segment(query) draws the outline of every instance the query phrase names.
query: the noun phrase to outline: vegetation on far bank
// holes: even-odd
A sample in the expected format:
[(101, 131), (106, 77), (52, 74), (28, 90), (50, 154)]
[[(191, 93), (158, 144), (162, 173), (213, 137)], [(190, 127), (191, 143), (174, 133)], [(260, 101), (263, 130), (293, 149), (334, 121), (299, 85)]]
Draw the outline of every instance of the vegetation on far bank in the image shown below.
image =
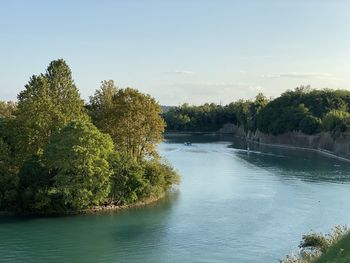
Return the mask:
[(268, 99), (262, 94), (258, 94), (254, 100), (240, 100), (223, 106), (212, 103), (199, 106), (190, 106), (188, 103), (178, 107), (173, 107), (162, 114), (167, 124), (167, 131), (216, 131), (223, 127), (225, 123), (232, 123), (243, 128), (247, 132), (254, 132), (258, 130), (265, 133), (276, 135), (294, 131), (299, 131), (309, 135), (318, 133), (322, 131), (329, 132), (335, 135), (350, 129), (350, 91), (344, 90), (333, 90), (329, 89), (319, 90), (314, 90), (307, 86), (302, 86), (292, 91), (288, 90), (275, 99)]
[(121, 89), (116, 87), (112, 81), (103, 81), (101, 86), (91, 98), (89, 103), (85, 106), (73, 81), (71, 71), (65, 61), (60, 59), (51, 62), (44, 74), (33, 75), (23, 91), (19, 94), (17, 103), (0, 102), (0, 210), (43, 214), (50, 213), (62, 213), (81, 210), (101, 205), (127, 205), (161, 196), (174, 184), (178, 183), (179, 177), (176, 171), (164, 160), (159, 157), (156, 150), (156, 145), (161, 142), (165, 124), (161, 116), (161, 106), (151, 97), (131, 88)]

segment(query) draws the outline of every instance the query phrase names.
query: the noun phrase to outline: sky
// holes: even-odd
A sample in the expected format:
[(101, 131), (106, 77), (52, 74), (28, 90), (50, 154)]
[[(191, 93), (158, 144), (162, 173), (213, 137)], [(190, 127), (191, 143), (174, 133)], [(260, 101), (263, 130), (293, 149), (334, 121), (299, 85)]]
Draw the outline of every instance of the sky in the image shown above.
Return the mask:
[(260, 92), (274, 98), (286, 90), (302, 85), (310, 85), (314, 88), (337, 88), (350, 89), (350, 1), (330, 0), (240, 0), (123, 0), (59, 0), (32, 1), (0, 0), (0, 100), (14, 100), (32, 75), (43, 73), (52, 59), (64, 58), (72, 69), (74, 79), (83, 99), (87, 100), (99, 87), (102, 80), (113, 79), (119, 87), (132, 87), (152, 95), (163, 105), (179, 105), (186, 102), (196, 105), (209, 102), (225, 104), (240, 99), (250, 99)]

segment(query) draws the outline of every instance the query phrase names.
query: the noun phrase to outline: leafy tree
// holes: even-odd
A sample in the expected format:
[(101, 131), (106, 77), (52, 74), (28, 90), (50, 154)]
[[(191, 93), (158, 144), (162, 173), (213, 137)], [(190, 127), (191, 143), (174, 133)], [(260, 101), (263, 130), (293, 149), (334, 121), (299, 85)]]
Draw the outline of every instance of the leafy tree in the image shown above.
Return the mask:
[(15, 111), (16, 111), (17, 105), (16, 103), (9, 101), (8, 102), (0, 101), (0, 118), (8, 118), (13, 116)]
[(322, 122), (319, 118), (315, 117), (310, 114), (310, 115), (305, 116), (300, 122), (299, 125), (299, 130), (304, 133), (309, 135), (319, 133), (321, 130), (322, 126)]
[(156, 159), (144, 160), (141, 162), (137, 162), (127, 154), (117, 153), (112, 156), (111, 162), (111, 166), (113, 170), (113, 174), (111, 177), (112, 189), (111, 187), (110, 197), (112, 201), (118, 204), (122, 204), (133, 203), (139, 200), (150, 198), (156, 198), (171, 188), (170, 187), (179, 182), (180, 178), (176, 171), (167, 163), (157, 158)]
[(345, 132), (350, 126), (350, 113), (342, 111), (336, 110), (332, 110), (326, 114), (323, 119), (323, 126), (326, 131), (336, 131)]
[(157, 197), (171, 188), (172, 185), (179, 184), (180, 178), (176, 171), (172, 167), (171, 165), (165, 162), (158, 159), (152, 159), (154, 160), (149, 160), (144, 163), (145, 171), (145, 179), (149, 182), (146, 187), (144, 194), (147, 196), (152, 196)]
[(50, 194), (50, 190), (52, 187), (52, 176), (46, 168), (42, 161), (41, 156), (33, 155), (25, 161), (20, 170), (19, 175), (19, 181), (20, 209), (24, 211), (37, 212), (43, 213), (44, 212), (51, 212), (59, 210), (63, 210), (57, 208), (59, 204), (58, 202), (52, 202), (53, 198)]
[(144, 169), (141, 164), (133, 159), (129, 154), (121, 153), (116, 153), (111, 156), (110, 164), (112, 169), (111, 184), (111, 190), (109, 196), (110, 199), (118, 205), (123, 204), (134, 203), (139, 199), (143, 192), (148, 182), (144, 179)]
[(102, 83), (101, 89), (96, 92), (94, 96), (90, 98), (90, 104), (89, 109), (95, 125), (102, 131), (110, 134), (115, 144), (116, 148), (120, 151), (126, 152), (137, 160), (141, 160), (146, 156), (156, 156), (156, 146), (162, 139), (162, 134), (164, 130), (165, 124), (161, 116), (161, 107), (151, 96), (143, 94), (136, 90), (131, 88), (121, 89), (117, 89), (111, 81)]
[(23, 91), (18, 96), (18, 110), (16, 114), (17, 144), (17, 152), (23, 153), (24, 157), (40, 153), (45, 145), (49, 143), (51, 134), (56, 133), (68, 123), (72, 121), (85, 120), (89, 119), (84, 109), (84, 105), (82, 100), (72, 78), (71, 70), (64, 60), (60, 59), (51, 62), (47, 69), (45, 74), (33, 75)]
[(111, 174), (109, 163), (109, 158), (113, 151), (113, 142), (109, 136), (100, 132), (93, 124), (86, 122), (74, 122), (69, 124), (58, 133), (53, 135), (51, 142), (44, 150), (43, 159), (45, 165), (52, 175), (53, 185), (51, 191), (56, 197), (59, 196), (66, 208), (76, 210), (100, 204), (104, 201), (108, 194), (110, 189), (110, 185), (109, 178)]
[[(290, 131), (300, 130), (305, 133), (309, 134), (313, 134), (320, 131), (320, 125), (323, 125), (325, 130), (330, 131), (337, 129), (340, 131), (345, 131), (347, 126), (346, 122), (346, 118), (341, 117), (339, 114), (327, 114), (332, 111), (348, 112), (348, 105), (350, 105), (350, 92), (345, 90), (331, 90), (327, 89), (323, 90), (312, 90), (308, 87), (301, 87), (296, 89), (293, 91), (288, 91), (284, 93), (279, 97), (269, 103), (258, 115), (258, 129), (263, 132), (268, 133), (279, 134)], [(322, 122), (326, 121), (326, 125), (322, 123)]]
[(8, 146), (0, 137), (0, 209), (12, 209), (16, 207), (17, 196), (18, 178), (15, 170), (11, 160), (10, 151)]
[(246, 121), (241, 121), (243, 124), (243, 126), (245, 122), (245, 130), (255, 131), (257, 128), (257, 117), (260, 111), (268, 104), (269, 100), (261, 93), (260, 93), (255, 97), (255, 101), (251, 102), (248, 101), (244, 103), (249, 106), (248, 107), (248, 111), (246, 114)]

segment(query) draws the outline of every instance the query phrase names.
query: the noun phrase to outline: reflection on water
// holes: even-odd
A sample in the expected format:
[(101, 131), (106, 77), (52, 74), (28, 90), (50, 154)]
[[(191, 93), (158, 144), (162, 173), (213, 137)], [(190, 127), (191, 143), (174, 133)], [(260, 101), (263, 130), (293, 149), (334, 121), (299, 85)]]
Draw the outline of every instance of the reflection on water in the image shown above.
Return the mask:
[[(336, 224), (350, 224), (350, 183), (350, 163), (344, 162), (323, 156), (315, 152), (292, 150), (263, 146), (251, 145), (248, 153), (246, 142), (231, 136), (197, 135), (195, 136), (168, 136), (167, 141), (159, 146), (159, 152), (175, 166), (182, 176), (182, 183), (163, 200), (148, 206), (104, 214), (48, 218), (0, 218), (0, 262), (138, 262), (143, 263), (166, 262), (174, 263), (179, 262), (276, 262), (298, 245), (302, 234), (312, 230), (326, 232)], [(183, 142), (193, 142), (189, 147)]]
[[(179, 136), (175, 135), (167, 137), (167, 141), (171, 146), (171, 143), (182, 143), (186, 141), (190, 141), (194, 144), (186, 150), (189, 152), (203, 152), (203, 149), (196, 149), (196, 143), (227, 142), (232, 150), (233, 155), (237, 156), (242, 160), (255, 166), (274, 172), (274, 174), (286, 179), (293, 177), (303, 180), (318, 182), (323, 182), (346, 183), (350, 182), (350, 178), (349, 174), (350, 168), (350, 162), (343, 161), (335, 158), (330, 157), (318, 152), (314, 151), (284, 148), (275, 146), (261, 145), (253, 143), (248, 143), (242, 138), (226, 135), (200, 134), (186, 135)], [(168, 151), (178, 151), (181, 149), (169, 146)]]
[(295, 177), (304, 180), (319, 182), (323, 181), (341, 183), (350, 182), (350, 178), (349, 174), (350, 168), (350, 163), (333, 158), (327, 157), (320, 153), (312, 151), (281, 148), (268, 146), (250, 145), (252, 150), (248, 152), (236, 151), (235, 154), (245, 161), (258, 167), (272, 171), (276, 174), (284, 178)]

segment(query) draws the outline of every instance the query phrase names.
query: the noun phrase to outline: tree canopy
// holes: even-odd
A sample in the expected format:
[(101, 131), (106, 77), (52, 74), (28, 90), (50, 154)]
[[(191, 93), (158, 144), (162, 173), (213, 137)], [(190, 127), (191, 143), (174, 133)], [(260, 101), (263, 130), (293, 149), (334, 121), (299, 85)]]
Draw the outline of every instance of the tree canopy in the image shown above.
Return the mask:
[(130, 88), (122, 89), (117, 88), (112, 81), (103, 81), (100, 90), (96, 91), (94, 96), (90, 97), (90, 104), (88, 107), (90, 111), (90, 115), (95, 125), (104, 132), (108, 133), (112, 138), (117, 149), (128, 153), (137, 160), (141, 160), (146, 156), (155, 156), (156, 152), (155, 146), (163, 139), (162, 134), (165, 127), (165, 123), (161, 116), (161, 106), (149, 95), (143, 94), (135, 89)]
[(69, 124), (57, 134), (53, 135), (52, 139), (45, 149), (43, 155), (43, 161), (52, 177), (53, 184), (52, 192), (61, 197), (65, 206), (74, 209), (79, 209), (100, 204), (104, 201), (108, 194), (110, 189), (109, 180), (111, 173), (109, 165), (109, 159), (114, 149), (110, 136), (102, 133), (91, 123), (75, 122)]
[(350, 126), (348, 115), (350, 110), (350, 92), (345, 90), (332, 90), (328, 89), (320, 90), (314, 90), (307, 86), (301, 86), (292, 91), (288, 90), (273, 100), (268, 100), (263, 94), (259, 94), (254, 100), (240, 100), (226, 105), (206, 104), (199, 106), (189, 106), (187, 103), (179, 107), (174, 107), (163, 113), (164, 118), (166, 121), (168, 131), (217, 131), (227, 123), (232, 123), (243, 128), (246, 132), (259, 130), (265, 133), (278, 135), (287, 132), (298, 131), (308, 134), (313, 134), (323, 131), (334, 133), (335, 131), (344, 132), (348, 130)]
[(72, 121), (85, 121), (89, 119), (85, 112), (83, 100), (80, 97), (78, 90), (73, 81), (71, 70), (64, 60), (60, 59), (51, 62), (48, 67), (45, 74), (33, 75), (25, 86), (25, 90), (21, 91), (18, 97), (18, 101), (15, 126), (18, 131), (17, 150), (21, 152), (26, 156), (39, 153), (49, 141), (52, 134), (56, 133), (68, 123)]
[(161, 108), (154, 98), (131, 88), (121, 89), (116, 88), (113, 81), (103, 81), (100, 89), (93, 96), (89, 105), (85, 105), (73, 80), (71, 70), (64, 60), (60, 59), (51, 62), (45, 73), (32, 76), (25, 88), (18, 96), (18, 103), (0, 102), (0, 210), (45, 214), (50, 213), (65, 213), (108, 204), (123, 205), (161, 197), (179, 178), (177, 172), (168, 164), (159, 159), (155, 146), (161, 141), (164, 128), (164, 122), (160, 115)]

